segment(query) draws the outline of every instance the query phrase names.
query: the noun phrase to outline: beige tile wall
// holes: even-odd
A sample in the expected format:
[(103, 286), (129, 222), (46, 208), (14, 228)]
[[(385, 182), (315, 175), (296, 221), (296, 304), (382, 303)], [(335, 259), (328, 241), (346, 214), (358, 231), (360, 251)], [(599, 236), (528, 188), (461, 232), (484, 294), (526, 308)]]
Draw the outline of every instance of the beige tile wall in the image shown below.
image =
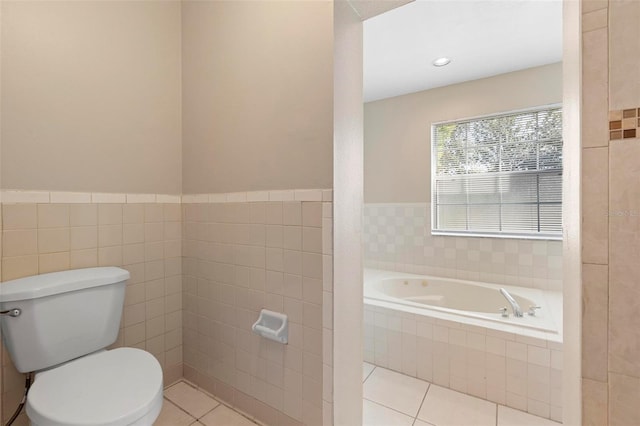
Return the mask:
[(322, 348), (323, 352), (322, 356), (323, 362), (323, 411), (322, 415), (323, 425), (330, 426), (334, 425), (333, 412), (333, 393), (334, 381), (333, 358), (334, 322), (333, 309), (334, 303), (333, 280), (333, 202), (322, 202), (322, 221), (323, 267), (322, 276), (323, 286), (322, 321), (323, 339)]
[(394, 310), (372, 305), (364, 304), (364, 358), (367, 362), (464, 393), (557, 421), (562, 421), (562, 343), (536, 338)]
[(562, 292), (562, 241), (544, 240), (481, 238), (458, 236), (431, 236), (430, 225), (431, 203), (366, 203), (363, 210), (363, 241), (365, 266), (372, 268), (512, 285), (537, 288)]
[[(132, 274), (126, 290), (125, 304), (118, 341), (112, 346), (130, 346), (145, 349), (153, 354), (163, 366), (166, 383), (182, 378), (182, 219), (181, 205), (156, 203), (140, 204), (107, 203), (85, 204), (38, 204), (34, 203), (6, 204), (2, 204), (2, 281), (41, 273), (96, 266), (122, 266)], [(4, 417), (11, 415), (21, 396), (24, 379), (12, 366), (7, 353), (3, 351), (3, 392), (2, 396)]]
[[(248, 414), (267, 424), (280, 425), (295, 424), (322, 425), (324, 400), (325, 411), (330, 413), (331, 393), (330, 383), (331, 347), (331, 203), (324, 201), (274, 201), (183, 204), (184, 230), (184, 372), (186, 378)], [(289, 320), (289, 343), (285, 346), (260, 337), (250, 332), (261, 308), (287, 313)]]
[(615, 119), (617, 111), (640, 107), (640, 59), (636, 53), (640, 45), (640, 2), (623, 0), (583, 0), (583, 101), (582, 158), (583, 314), (583, 351), (582, 362), (583, 392), (583, 425), (621, 425), (640, 424), (640, 411), (637, 406), (640, 389), (640, 320), (637, 315), (640, 298), (636, 278), (640, 272), (637, 256), (640, 247), (640, 191), (637, 184), (640, 171), (640, 138), (609, 140), (608, 124), (610, 119)]

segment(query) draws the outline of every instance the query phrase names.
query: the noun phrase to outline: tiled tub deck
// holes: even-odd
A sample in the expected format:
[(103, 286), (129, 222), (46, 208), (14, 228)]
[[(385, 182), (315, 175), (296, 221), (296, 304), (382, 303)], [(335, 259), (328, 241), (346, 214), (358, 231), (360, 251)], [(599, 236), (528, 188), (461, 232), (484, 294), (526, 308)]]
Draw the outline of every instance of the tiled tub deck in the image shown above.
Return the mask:
[(524, 336), (377, 306), (364, 302), (365, 361), (383, 367), (448, 388), (556, 421), (562, 421), (562, 343)]

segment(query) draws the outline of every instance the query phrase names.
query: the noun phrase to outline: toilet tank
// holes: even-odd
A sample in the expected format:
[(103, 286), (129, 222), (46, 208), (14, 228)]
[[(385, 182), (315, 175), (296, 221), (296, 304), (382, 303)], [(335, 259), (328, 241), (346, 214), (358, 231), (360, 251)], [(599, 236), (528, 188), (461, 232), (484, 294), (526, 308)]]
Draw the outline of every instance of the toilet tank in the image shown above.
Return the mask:
[(45, 369), (107, 347), (117, 339), (124, 300), (126, 282), (130, 276), (128, 271), (115, 267), (98, 267), (51, 273), (8, 281), (0, 284), (0, 311), (19, 309), (21, 314), (15, 317), (3, 315), (1, 321), (3, 340), (16, 368), (23, 373)]

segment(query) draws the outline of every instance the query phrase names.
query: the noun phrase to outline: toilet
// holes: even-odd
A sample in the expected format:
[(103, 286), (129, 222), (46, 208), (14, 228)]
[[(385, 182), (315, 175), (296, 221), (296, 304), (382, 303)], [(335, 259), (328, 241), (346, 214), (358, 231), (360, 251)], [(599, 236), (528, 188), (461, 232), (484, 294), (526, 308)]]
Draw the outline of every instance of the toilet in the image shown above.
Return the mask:
[(1, 324), (4, 343), (16, 368), (22, 373), (35, 372), (35, 379), (27, 395), (26, 412), (33, 426), (97, 426), (152, 425), (160, 413), (163, 399), (163, 383), (162, 370), (157, 360), (148, 352), (133, 348), (105, 349), (117, 339), (124, 301), (126, 281), (131, 277), (127, 271), (116, 267), (101, 267), (63, 271), (18, 279), (0, 284), (0, 310), (3, 314)]

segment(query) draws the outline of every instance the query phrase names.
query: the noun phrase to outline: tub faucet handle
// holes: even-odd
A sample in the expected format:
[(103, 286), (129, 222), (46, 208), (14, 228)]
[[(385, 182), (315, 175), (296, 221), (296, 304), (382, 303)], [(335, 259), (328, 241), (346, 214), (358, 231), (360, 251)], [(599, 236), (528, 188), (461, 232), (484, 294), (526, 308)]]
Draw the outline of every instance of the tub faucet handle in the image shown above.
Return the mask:
[(499, 313), (500, 312), (502, 317), (508, 318), (509, 316), (508, 312), (508, 308), (507, 307), (503, 307), (499, 309)]
[(531, 316), (536, 316), (536, 310), (541, 309), (541, 307), (539, 306), (530, 305), (529, 308), (528, 315)]

